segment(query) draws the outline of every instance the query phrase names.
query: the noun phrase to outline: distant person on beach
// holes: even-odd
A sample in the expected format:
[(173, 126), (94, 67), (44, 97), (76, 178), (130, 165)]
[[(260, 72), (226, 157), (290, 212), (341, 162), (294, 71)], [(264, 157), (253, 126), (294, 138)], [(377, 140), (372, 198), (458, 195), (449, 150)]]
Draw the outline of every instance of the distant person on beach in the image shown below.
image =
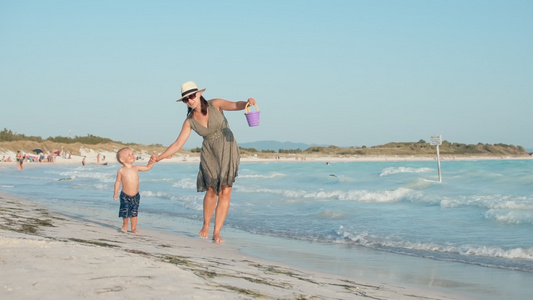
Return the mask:
[(52, 152), (49, 152), (49, 155), (47, 157), (47, 161), (49, 162), (53, 162), (54, 160), (54, 156)]
[[(138, 210), (140, 202), (139, 185), (139, 172), (142, 172), (151, 170), (155, 162), (156, 154), (153, 155), (146, 166), (134, 166), (135, 156), (131, 148), (126, 147), (121, 149), (117, 152), (117, 159), (123, 166), (117, 172), (116, 181), (114, 187), (114, 200), (120, 200), (119, 217), (123, 218), (123, 225), (121, 229), (122, 232), (126, 233), (128, 229), (128, 224), (131, 220), (131, 232), (138, 234), (137, 227)], [(122, 189), (119, 196), (119, 190), (122, 185)]]
[(86, 162), (86, 156), (84, 156), (82, 160), (82, 165), (85, 166)]
[(100, 153), (98, 153), (97, 158), (97, 163), (99, 166), (100, 162)]
[(224, 111), (233, 111), (244, 110), (247, 105), (256, 105), (255, 99), (250, 98), (246, 101), (233, 102), (222, 99), (215, 99), (207, 101), (202, 95), (206, 88), (199, 90), (194, 82), (188, 81), (181, 86), (181, 98), (177, 100), (185, 103), (188, 107), (188, 112), (180, 133), (175, 142), (170, 145), (164, 152), (157, 157), (156, 162), (170, 157), (183, 147), (193, 130), (203, 138), (199, 171), (197, 179), (197, 192), (206, 192), (203, 202), (203, 226), (199, 233), (201, 238), (208, 238), (210, 222), (214, 211), (215, 213), (215, 222), (213, 234), (213, 243), (223, 243), (220, 232), (229, 210), (232, 187), (236, 177), (240, 160), (239, 148), (223, 112)]
[(16, 161), (19, 172), (23, 170), (23, 165), (24, 155), (22, 151), (23, 150), (18, 150), (16, 156)]

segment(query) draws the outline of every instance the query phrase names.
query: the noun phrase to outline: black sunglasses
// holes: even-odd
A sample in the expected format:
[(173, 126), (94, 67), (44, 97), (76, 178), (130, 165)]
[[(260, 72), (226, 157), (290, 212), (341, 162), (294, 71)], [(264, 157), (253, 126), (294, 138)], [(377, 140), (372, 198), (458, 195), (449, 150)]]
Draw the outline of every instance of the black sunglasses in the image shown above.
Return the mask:
[(182, 100), (184, 103), (188, 103), (188, 101), (194, 99), (196, 96), (196, 92), (186, 97)]

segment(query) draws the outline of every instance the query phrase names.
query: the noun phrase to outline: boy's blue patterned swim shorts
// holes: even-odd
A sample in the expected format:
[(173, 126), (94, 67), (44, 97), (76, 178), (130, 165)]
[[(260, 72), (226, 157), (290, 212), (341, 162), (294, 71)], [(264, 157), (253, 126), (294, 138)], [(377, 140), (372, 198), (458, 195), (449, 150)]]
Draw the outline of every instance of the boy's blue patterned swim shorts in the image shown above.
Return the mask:
[(119, 216), (120, 218), (124, 218), (137, 217), (138, 215), (138, 210), (140, 202), (140, 194), (138, 193), (134, 196), (130, 196), (121, 191), (120, 196), (120, 201)]

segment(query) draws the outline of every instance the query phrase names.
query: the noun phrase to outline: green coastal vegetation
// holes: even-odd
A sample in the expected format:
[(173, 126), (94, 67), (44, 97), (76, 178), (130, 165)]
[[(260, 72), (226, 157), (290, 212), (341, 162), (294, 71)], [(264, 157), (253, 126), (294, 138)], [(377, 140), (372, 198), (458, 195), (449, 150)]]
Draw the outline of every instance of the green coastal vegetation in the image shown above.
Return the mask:
[[(123, 147), (127, 146), (139, 151), (144, 151), (148, 153), (160, 153), (165, 150), (166, 146), (159, 144), (146, 145), (131, 143), (124, 143), (106, 138), (93, 135), (69, 137), (60, 137), (62, 136), (44, 138), (36, 136), (28, 136), (5, 129), (0, 132), (0, 151), (13, 151), (22, 150), (28, 153), (37, 148), (45, 151), (65, 151), (75, 155), (80, 155), (80, 149), (91, 149), (95, 151), (115, 151)], [(360, 156), (377, 156), (424, 157), (435, 156), (436, 147), (422, 139), (417, 142), (393, 142), (382, 145), (354, 147), (322, 146), (312, 146), (306, 149), (276, 149), (259, 151), (253, 148), (241, 148), (241, 152), (244, 156), (251, 155), (264, 158), (290, 156), (328, 156), (349, 157)], [(440, 154), (444, 156), (489, 156), (522, 157), (532, 156), (522, 146), (502, 144), (486, 144), (482, 143), (474, 144), (455, 143), (444, 140), (439, 147)], [(200, 148), (194, 148), (189, 151), (180, 149), (180, 153), (192, 154), (199, 154)]]
[(30, 141), (38, 142), (42, 142), (49, 141), (57, 143), (63, 143), (70, 144), (77, 143), (93, 145), (99, 144), (110, 143), (114, 142), (113, 140), (106, 138), (95, 136), (90, 134), (84, 137), (75, 136), (74, 138), (57, 136), (59, 137), (49, 137), (45, 139), (41, 137), (35, 136), (27, 136), (23, 134), (19, 134), (7, 129), (5, 129), (0, 132), (0, 142)]
[[(309, 154), (314, 153), (348, 156), (358, 155), (363, 156), (385, 156), (389, 155), (408, 156), (434, 156), (436, 152), (436, 147), (422, 139), (417, 142), (395, 142), (369, 147), (364, 146), (358, 147), (340, 148), (336, 146), (322, 147), (314, 146), (302, 151)], [(447, 141), (443, 141), (439, 148), (440, 155), (473, 156), (529, 156), (530, 154), (521, 146), (509, 145), (500, 143), (498, 144), (488, 144), (480, 143), (476, 144), (452, 143)], [(280, 152), (287, 152), (292, 150), (280, 150)]]

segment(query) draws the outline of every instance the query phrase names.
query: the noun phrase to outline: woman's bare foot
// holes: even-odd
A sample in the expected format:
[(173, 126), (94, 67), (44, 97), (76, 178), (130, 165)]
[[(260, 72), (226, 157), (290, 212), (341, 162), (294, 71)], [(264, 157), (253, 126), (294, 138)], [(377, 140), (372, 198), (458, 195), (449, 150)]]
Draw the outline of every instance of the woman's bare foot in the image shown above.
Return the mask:
[(213, 243), (220, 244), (224, 243), (224, 239), (219, 236), (221, 235), (217, 234), (213, 236)]
[(127, 231), (127, 226), (126, 228), (122, 227), (124, 228), (121, 228), (121, 232), (123, 233), (127, 233), (128, 229)]
[(140, 232), (135, 229), (136, 230), (132, 230), (132, 233), (136, 234), (140, 234)]
[(199, 233), (199, 236), (202, 238), (207, 239), (208, 237), (209, 227), (204, 226)]

